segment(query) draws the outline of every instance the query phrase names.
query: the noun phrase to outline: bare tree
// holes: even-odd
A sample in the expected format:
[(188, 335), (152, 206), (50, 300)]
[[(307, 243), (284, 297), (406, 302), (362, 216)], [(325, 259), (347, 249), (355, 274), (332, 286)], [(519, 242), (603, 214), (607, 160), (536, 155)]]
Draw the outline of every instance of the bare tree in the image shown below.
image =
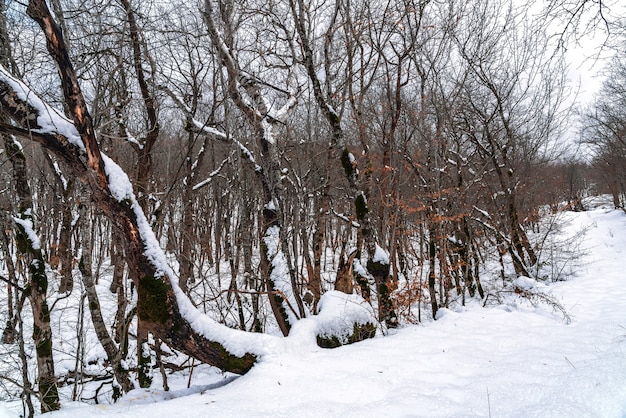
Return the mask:
[[(211, 40), (219, 55), (228, 75), (227, 88), (231, 99), (252, 125), (264, 161), (253, 169), (262, 185), (265, 206), (263, 210), (263, 226), (264, 230), (262, 256), (263, 279), (267, 284), (272, 309), (283, 334), (287, 335), (293, 322), (293, 313), (296, 317), (304, 315), (301, 298), (297, 291), (292, 263), (286, 247), (287, 242), (282, 234), (284, 208), (282, 179), (284, 175), (276, 148), (276, 138), (273, 131), (277, 124), (284, 123), (290, 110), (296, 103), (296, 92), (292, 86), (284, 105), (273, 113), (268, 106), (269, 101), (263, 96), (259, 82), (254, 76), (242, 70), (234, 54), (234, 36), (233, 19), (235, 10), (233, 2), (221, 2), (220, 7), (220, 14), (224, 30), (224, 37), (219, 33), (215, 18), (216, 14), (211, 0), (205, 1), (204, 17)], [(289, 305), (287, 294), (291, 294), (298, 307), (298, 312), (293, 311), (294, 307)]]
[[(527, 179), (524, 163), (539, 158), (551, 139), (560, 133), (562, 121), (560, 114), (563, 97), (563, 63), (550, 55), (548, 38), (532, 23), (524, 24), (526, 15), (507, 3), (487, 2), (484, 7), (472, 9), (468, 15), (469, 21), (463, 32), (456, 35), (460, 55), (467, 65), (468, 77), (465, 83), (465, 96), (467, 115), (463, 121), (466, 135), (470, 138), (478, 153), (491, 168), (495, 174), (497, 188), (492, 196), (495, 204), (506, 208), (501, 224), (506, 230), (506, 235), (499, 234), (511, 257), (517, 273), (528, 276), (528, 267), (537, 263), (537, 257), (524, 229), (519, 193)], [(505, 8), (504, 23), (498, 22), (499, 11)]]
[(607, 67), (607, 77), (594, 103), (590, 105), (583, 116), (582, 129), (583, 140), (586, 146), (590, 147), (594, 155), (593, 165), (611, 195), (612, 195), (615, 208), (624, 208), (626, 192), (626, 185), (624, 179), (626, 175), (626, 118), (623, 113), (626, 108), (626, 61), (623, 53), (618, 53)]
[[(223, 344), (201, 334), (187, 319), (187, 307), (181, 309), (180, 296), (172, 285), (171, 269), (163, 264), (161, 251), (143, 213), (128, 185), (109, 183), (109, 177), (118, 181), (128, 181), (116, 164), (102, 156), (96, 141), (92, 121), (59, 29), (43, 0), (30, 1), (27, 12), (41, 27), (45, 34), (50, 54), (58, 65), (65, 101), (73, 117), (73, 123), (65, 119), (38, 99), (34, 93), (23, 84), (3, 70), (0, 86), (3, 111), (15, 121), (18, 127), (2, 124), (2, 131), (38, 141), (66, 164), (69, 170), (89, 187), (96, 205), (124, 232), (127, 262), (138, 293), (137, 313), (153, 334), (173, 347), (204, 361), (230, 371), (244, 373), (255, 363), (256, 355), (246, 352), (235, 355), (226, 350)], [(53, 123), (46, 114), (56, 115)], [(26, 97), (21, 92), (31, 92)]]
[[(337, 69), (331, 69), (331, 48), (334, 37), (338, 31), (341, 6), (341, 2), (335, 2), (328, 10), (328, 27), (322, 40), (323, 48), (321, 52), (322, 62), (316, 62), (316, 53), (313, 48), (320, 39), (311, 39), (312, 32), (308, 24), (313, 18), (303, 1), (289, 1), (292, 17), (296, 30), (300, 47), (301, 61), (309, 79), (315, 100), (330, 125), (331, 135), (330, 148), (343, 167), (354, 201), (354, 217), (359, 226), (361, 236), (367, 251), (367, 273), (356, 278), (363, 289), (367, 287), (367, 274), (372, 275), (376, 284), (380, 319), (392, 328), (397, 326), (397, 319), (390, 296), (389, 269), (389, 261), (387, 253), (378, 245), (367, 199), (367, 186), (362, 186), (356, 159), (348, 148), (339, 106), (346, 103), (336, 103), (335, 98), (341, 95), (341, 85), (331, 85), (333, 73)], [(360, 245), (357, 245), (357, 257), (354, 262), (359, 263)], [(359, 273), (365, 269), (356, 269)], [(366, 94), (362, 90), (359, 94)]]
[[(13, 182), (18, 202), (17, 212), (11, 221), (15, 227), (15, 237), (18, 251), (28, 265), (29, 276), (24, 293), (29, 299), (32, 311), (33, 321), (33, 338), (36, 350), (38, 377), (38, 391), (42, 413), (60, 409), (60, 405), (55, 372), (52, 339), (52, 330), (50, 324), (50, 313), (47, 300), (48, 282), (46, 271), (46, 264), (42, 250), (41, 243), (33, 214), (33, 200), (26, 168), (26, 159), (21, 145), (14, 136), (9, 133), (2, 132), (4, 149), (13, 168)], [(6, 53), (1, 60), (2, 65), (9, 65), (11, 54), (6, 25), (6, 13), (3, 2), (1, 13), (0, 30), (0, 37), (1, 49)], [(9, 123), (9, 118), (3, 114), (1, 123)]]
[(48, 279), (46, 273), (46, 264), (32, 214), (32, 197), (26, 172), (25, 159), (21, 146), (14, 137), (9, 134), (4, 134), (5, 149), (13, 166), (15, 187), (19, 201), (18, 206), (18, 214), (13, 217), (18, 252), (24, 256), (29, 268), (29, 280), (24, 291), (30, 301), (33, 318), (33, 338), (36, 348), (38, 372), (38, 390), (42, 413), (60, 409), (60, 405), (55, 372), (52, 345), (52, 332), (50, 324), (50, 313), (47, 301)]

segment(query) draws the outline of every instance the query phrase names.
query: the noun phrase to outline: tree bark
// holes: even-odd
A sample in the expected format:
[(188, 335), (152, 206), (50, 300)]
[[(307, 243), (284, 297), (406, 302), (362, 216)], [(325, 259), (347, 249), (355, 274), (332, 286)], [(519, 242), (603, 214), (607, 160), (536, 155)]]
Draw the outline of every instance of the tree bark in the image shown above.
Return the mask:
[[(50, 325), (50, 315), (47, 303), (47, 293), (48, 281), (45, 271), (45, 264), (39, 243), (34, 242), (35, 237), (29, 235), (23, 224), (17, 223), (16, 228), (16, 239), (18, 252), (23, 254), (29, 262), (29, 281), (24, 291), (30, 302), (33, 316), (33, 339), (35, 343), (38, 369), (38, 386), (42, 413), (60, 409), (60, 404), (55, 374), (52, 347), (52, 333)], [(32, 198), (26, 171), (26, 159), (22, 151), (21, 145), (9, 133), (2, 133), (6, 152), (13, 168), (14, 187), (18, 198), (18, 218), (22, 221), (30, 224), (32, 234), (36, 234), (32, 212)], [(0, 60), (3, 65), (10, 65), (14, 67), (10, 43), (8, 36), (5, 5), (3, 0), (0, 12), (0, 47), (2, 54)], [(6, 323), (11, 335), (7, 335), (8, 340), (12, 339), (14, 323)], [(5, 125), (8, 121), (6, 115), (0, 115), (0, 122)], [(27, 402), (31, 411), (30, 395), (27, 395)], [(19, 339), (21, 345), (23, 340), (20, 334)], [(25, 375), (27, 370), (22, 370)], [(27, 377), (24, 383), (28, 383)]]
[[(140, 39), (140, 32), (136, 17), (129, 0), (121, 0), (129, 27), (129, 33), (133, 54), (133, 63), (145, 110), (147, 116), (145, 136), (141, 142), (134, 147), (137, 154), (137, 167), (134, 185), (136, 189), (138, 202), (146, 216), (150, 216), (149, 199), (150, 192), (149, 183), (149, 177), (152, 171), (152, 151), (159, 136), (160, 129), (155, 99), (151, 93), (143, 66), (144, 53), (150, 61), (148, 51), (142, 51), (142, 43)], [(150, 352), (148, 345), (148, 331), (145, 327), (142, 318), (138, 316), (137, 325), (137, 345), (138, 379), (141, 388), (148, 388), (152, 381), (151, 370), (152, 366)]]
[[(2, 344), (12, 344), (15, 342), (16, 332), (16, 324), (14, 316), (13, 302), (14, 298), (14, 288), (17, 288), (18, 281), (15, 272), (15, 266), (10, 251), (10, 242), (5, 228), (0, 228), (0, 250), (4, 255), (4, 259), (8, 275), (8, 279), (9, 283), (7, 287), (7, 320), (2, 335)], [(3, 225), (10, 225), (11, 221), (9, 218), (9, 214), (2, 211), (0, 211), (0, 217)]]

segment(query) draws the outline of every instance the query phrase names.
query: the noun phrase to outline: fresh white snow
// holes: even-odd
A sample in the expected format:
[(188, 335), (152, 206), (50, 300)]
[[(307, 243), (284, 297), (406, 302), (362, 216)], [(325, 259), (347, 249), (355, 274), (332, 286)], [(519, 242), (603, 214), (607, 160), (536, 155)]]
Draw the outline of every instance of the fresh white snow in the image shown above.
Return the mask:
[(388, 265), (389, 263), (389, 256), (380, 246), (376, 245), (375, 253), (372, 260), (374, 263), (378, 263)]
[(41, 243), (39, 237), (36, 233), (33, 228), (33, 223), (32, 219), (26, 218), (27, 219), (22, 219), (18, 217), (14, 216), (13, 218), (14, 222), (20, 225), (23, 229), (31, 243), (31, 247), (35, 250), (39, 250), (41, 247)]
[[(191, 388), (185, 389), (187, 377), (171, 376), (169, 393), (159, 389), (157, 372), (152, 390), (134, 390), (118, 404), (89, 406), (64, 400), (62, 411), (49, 414), (50, 418), (75, 417), (226, 417), (626, 417), (626, 257), (626, 214), (604, 207), (587, 212), (565, 214), (570, 235), (588, 226), (580, 272), (568, 280), (539, 287), (566, 308), (573, 321), (568, 325), (561, 314), (544, 304), (532, 305), (513, 293), (498, 307), (482, 307), (478, 300), (455, 310), (443, 310), (437, 321), (405, 326), (393, 334), (336, 349), (319, 349), (311, 336), (319, 324), (309, 319), (297, 322), (288, 338), (268, 338), (265, 356), (247, 375), (235, 379), (202, 369), (194, 373)], [(0, 417), (17, 417), (18, 404), (8, 403), (0, 407)], [(538, 289), (532, 279), (518, 279), (514, 284), (526, 290)]]
[(33, 132), (45, 134), (59, 134), (65, 137), (71, 143), (84, 150), (82, 141), (72, 121), (67, 118), (58, 110), (48, 105), (31, 89), (18, 79), (14, 77), (0, 64), (0, 81), (9, 85), (20, 99), (28, 103), (36, 109), (38, 113), (37, 122), (38, 129), (32, 129)]
[(320, 299), (318, 306), (319, 314), (311, 317), (317, 324), (316, 332), (312, 334), (324, 337), (336, 336), (345, 344), (349, 336), (354, 333), (353, 325), (358, 324), (363, 325), (368, 323), (377, 324), (375, 313), (371, 305), (366, 302), (361, 296), (354, 294), (348, 295), (342, 292), (336, 291), (327, 291)]

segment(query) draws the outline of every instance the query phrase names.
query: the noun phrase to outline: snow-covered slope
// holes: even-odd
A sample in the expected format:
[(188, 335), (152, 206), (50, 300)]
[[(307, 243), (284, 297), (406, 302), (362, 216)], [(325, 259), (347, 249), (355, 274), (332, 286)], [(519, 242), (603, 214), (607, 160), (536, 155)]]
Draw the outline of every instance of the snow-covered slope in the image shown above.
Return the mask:
[[(567, 325), (558, 311), (554, 312), (546, 305), (534, 306), (512, 297), (506, 305), (483, 308), (477, 303), (457, 312), (446, 310), (439, 320), (422, 325), (405, 327), (391, 335), (332, 350), (316, 348), (305, 327), (313, 326), (305, 320), (248, 374), (220, 387), (203, 386), (202, 374), (197, 374), (191, 389), (169, 392), (136, 390), (118, 404), (89, 406), (65, 403), (62, 411), (50, 414), (49, 418), (72, 417), (232, 417), (593, 417), (626, 417), (626, 216), (623, 212), (600, 208), (589, 212), (565, 214), (569, 221), (568, 231), (572, 233), (589, 225), (584, 245), (586, 251), (577, 277), (550, 285), (545, 290), (567, 310), (573, 321)], [(17, 416), (7, 410), (6, 416)]]

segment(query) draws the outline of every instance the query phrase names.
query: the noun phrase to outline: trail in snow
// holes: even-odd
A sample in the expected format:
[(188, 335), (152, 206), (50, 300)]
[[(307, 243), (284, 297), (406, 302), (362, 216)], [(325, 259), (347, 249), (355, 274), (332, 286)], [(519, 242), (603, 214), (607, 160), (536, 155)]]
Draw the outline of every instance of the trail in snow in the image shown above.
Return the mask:
[[(547, 291), (565, 307), (573, 319), (569, 326), (547, 307), (513, 302), (494, 308), (482, 308), (476, 303), (459, 312), (448, 311), (436, 322), (400, 329), (396, 334), (330, 350), (317, 348), (305, 328), (312, 325), (306, 321), (298, 324), (280, 349), (275, 349), (246, 375), (218, 388), (195, 386), (198, 393), (169, 400), (170, 395), (158, 390), (136, 390), (117, 405), (84, 406), (66, 403), (62, 411), (49, 414), (49, 418), (72, 417), (228, 417), (591, 417), (626, 417), (626, 253), (626, 215), (622, 212), (602, 208), (587, 212), (566, 214), (571, 234), (590, 225), (584, 244), (587, 253), (582, 260), (584, 266), (576, 278), (548, 286)], [(193, 382), (202, 385), (201, 376)]]

